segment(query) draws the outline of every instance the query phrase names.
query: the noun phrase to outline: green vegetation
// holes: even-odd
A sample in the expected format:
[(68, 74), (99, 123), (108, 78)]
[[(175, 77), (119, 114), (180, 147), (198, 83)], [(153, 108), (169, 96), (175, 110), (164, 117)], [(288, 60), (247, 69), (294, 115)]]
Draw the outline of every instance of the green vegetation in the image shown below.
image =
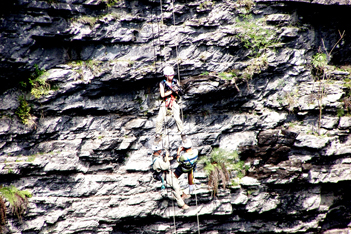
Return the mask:
[(90, 79), (86, 80), (85, 80), (84, 76), (83, 71), (88, 69), (96, 76), (102, 71), (103, 67), (103, 62), (99, 60), (94, 60), (90, 59), (85, 61), (79, 60), (73, 61), (67, 64), (68, 65), (72, 67), (79, 75), (80, 78), (77, 79), (85, 82), (90, 83), (91, 81)]
[[(319, 113), (318, 130), (319, 128), (320, 130), (323, 107), (322, 100), (325, 95), (326, 95), (325, 90), (324, 84), (324, 80), (328, 78), (326, 73), (328, 62), (328, 55), (324, 53), (316, 53), (312, 58), (311, 65), (312, 63), (313, 68), (312, 72), (313, 72), (315, 79), (315, 80), (319, 82), (317, 96), (316, 98), (318, 102), (319, 109)], [(313, 94), (313, 98), (314, 100), (314, 96)]]
[(82, 74), (83, 72), (82, 67), (85, 67), (89, 69), (95, 74), (101, 71), (101, 66), (103, 63), (103, 62), (98, 60), (94, 60), (88, 59), (90, 60), (83, 61), (81, 60), (73, 61), (70, 63), (68, 65), (79, 68), (78, 73)]
[[(114, 19), (118, 19), (122, 16), (121, 15), (115, 12), (110, 12), (112, 13), (97, 15), (99, 16), (90, 16), (84, 15), (86, 16), (75, 17), (70, 19), (71, 22), (75, 22), (89, 25), (92, 29), (96, 23), (96, 22), (104, 17), (110, 16)], [(106, 3), (108, 7), (110, 7), (119, 2), (121, 0), (104, 0)], [(110, 2), (112, 3), (107, 3)]]
[(265, 55), (260, 55), (262, 56), (250, 60), (250, 64), (243, 70), (242, 74), (242, 78), (246, 80), (248, 80), (252, 79), (253, 75), (261, 73), (261, 71), (266, 69), (268, 66), (267, 56)]
[(327, 55), (324, 53), (319, 53), (315, 54), (312, 58), (312, 62), (311, 62), (314, 68), (316, 68), (318, 71), (323, 72), (324, 72), (325, 68), (326, 67), (328, 63), (327, 59)]
[(30, 121), (31, 116), (30, 112), (31, 108), (27, 101), (26, 100), (23, 96), (20, 96), (19, 99), (20, 104), (18, 108), (16, 109), (15, 113), (20, 119), (22, 123), (26, 125), (29, 124), (29, 119)]
[(218, 74), (221, 79), (228, 80), (232, 80), (233, 78), (237, 78), (238, 76), (237, 72), (236, 70), (232, 70), (228, 72), (221, 72)]
[(216, 2), (208, 1), (207, 0), (205, 1), (201, 3), (200, 2), (199, 9), (202, 10), (207, 9), (213, 7), (215, 3)]
[(110, 7), (111, 7), (120, 2), (122, 0), (103, 0), (109, 8)]
[[(28, 79), (28, 81), (22, 81), (19, 83), (21, 87), (23, 92), (28, 92), (36, 98), (39, 98), (44, 95), (47, 95), (51, 89), (50, 85), (47, 82), (46, 70), (44, 69), (40, 69), (38, 65), (34, 65), (35, 69)], [(31, 117), (30, 112), (31, 108), (26, 98), (25, 99), (26, 95), (21, 95), (19, 98), (19, 106), (16, 110), (15, 113), (20, 119), (23, 124), (30, 125), (34, 123), (30, 121)], [(57, 89), (57, 87), (54, 88)]]
[[(250, 14), (242, 14), (239, 19), (237, 17), (235, 26), (236, 36), (244, 46), (250, 52), (246, 67), (240, 72), (240, 76), (235, 73), (235, 77), (241, 78), (247, 81), (251, 80), (253, 76), (259, 74), (263, 71), (268, 68), (268, 52), (274, 49), (279, 46), (279, 42), (276, 35), (276, 30), (272, 27), (267, 26), (264, 18), (260, 18), (256, 19)], [(252, 7), (249, 0), (248, 2), (247, 0), (248, 8)]]
[(28, 80), (30, 87), (31, 91), (30, 92), (35, 98), (39, 98), (43, 95), (47, 95), (50, 90), (50, 86), (46, 81), (47, 77), (46, 76), (46, 70), (44, 69), (39, 69), (38, 65), (34, 65), (35, 67), (35, 71), (33, 72)]
[(27, 209), (28, 203), (28, 198), (32, 197), (32, 195), (29, 191), (25, 190), (19, 190), (15, 187), (14, 186), (4, 187), (0, 186), (0, 231), (2, 231), (3, 224), (4, 226), (6, 222), (6, 205), (5, 207), (4, 199), (8, 201), (10, 203), (11, 211), (21, 222), (22, 218)]
[(93, 27), (98, 19), (97, 17), (89, 16), (81, 16), (83, 17), (78, 17), (80, 18), (76, 19), (76, 22), (84, 24), (88, 24), (91, 27)]
[(240, 90), (236, 83), (236, 78), (243, 78), (237, 74), (239, 74), (239, 71), (235, 69), (231, 69), (233, 70), (230, 70), (226, 72), (222, 72), (218, 73), (218, 75), (221, 79), (226, 80), (232, 81), (230, 82), (233, 83), (235, 87), (239, 92)]
[(319, 52), (315, 54), (312, 58), (311, 62), (312, 68), (312, 74), (314, 75), (315, 79), (319, 84), (318, 86), (317, 97), (318, 105), (319, 109), (318, 130), (318, 134), (320, 134), (321, 122), (323, 107), (322, 100), (325, 95), (326, 97), (326, 92), (325, 83), (324, 81), (329, 79), (327, 72), (328, 67), (329, 59), (331, 56), (333, 50), (342, 39), (343, 39), (345, 31), (342, 34), (339, 30), (339, 34), (340, 38), (339, 39), (334, 45), (330, 52), (328, 52), (324, 44), (323, 38), (322, 41), (323, 48), (319, 48)]
[(207, 71), (200, 74), (202, 76), (208, 76), (209, 74), (209, 72)]
[(244, 161), (240, 161), (237, 152), (235, 151), (230, 152), (216, 147), (208, 157), (202, 157), (199, 161), (199, 163), (204, 165), (204, 169), (209, 178), (208, 185), (212, 188), (214, 196), (216, 196), (220, 182), (222, 185), (225, 189), (230, 180), (231, 174), (235, 172), (237, 173), (237, 177), (242, 178), (244, 175), (243, 171), (244, 169)]
[(345, 113), (344, 109), (340, 108), (341, 109), (337, 109), (337, 116), (340, 117), (344, 116), (345, 114)]
[(237, 2), (240, 6), (244, 6), (247, 12), (249, 12), (255, 4), (256, 3), (252, 0), (238, 0)]
[(28, 162), (32, 162), (36, 159), (36, 155), (31, 155), (29, 156), (28, 156), (27, 160)]
[(240, 29), (238, 35), (237, 33), (237, 37), (243, 44), (244, 42), (244, 47), (251, 50), (253, 56), (260, 56), (263, 50), (273, 46), (277, 45), (278, 41), (276, 35), (276, 31), (272, 28), (265, 27), (264, 19), (254, 19), (252, 15), (243, 15), (242, 20), (238, 19), (236, 21), (236, 28)]

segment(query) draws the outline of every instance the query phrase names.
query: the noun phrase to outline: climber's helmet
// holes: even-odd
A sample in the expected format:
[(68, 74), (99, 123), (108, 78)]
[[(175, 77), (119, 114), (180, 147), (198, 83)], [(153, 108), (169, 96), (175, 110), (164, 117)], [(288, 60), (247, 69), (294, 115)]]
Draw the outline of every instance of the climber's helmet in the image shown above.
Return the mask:
[(167, 76), (174, 76), (174, 69), (170, 66), (166, 66), (163, 71), (164, 71), (164, 75)]
[(152, 148), (153, 152), (156, 152), (163, 149), (162, 144), (160, 143), (158, 144), (156, 144), (152, 145)]
[(188, 149), (192, 147), (192, 143), (189, 139), (187, 140), (184, 142), (183, 142), (182, 146), (184, 147), (182, 148)]

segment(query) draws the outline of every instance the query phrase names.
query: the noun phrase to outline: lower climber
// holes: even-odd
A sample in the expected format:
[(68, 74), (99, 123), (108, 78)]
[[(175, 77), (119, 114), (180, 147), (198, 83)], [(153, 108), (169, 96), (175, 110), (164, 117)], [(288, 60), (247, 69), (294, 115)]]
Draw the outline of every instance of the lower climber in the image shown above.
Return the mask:
[(190, 197), (190, 196), (181, 191), (181, 190), (178, 179), (175, 177), (171, 171), (170, 162), (171, 158), (169, 157), (169, 153), (164, 151), (162, 145), (163, 144), (152, 145), (153, 155), (153, 160), (152, 167), (154, 171), (158, 174), (161, 180), (166, 182), (172, 189), (172, 192), (173, 196), (177, 202), (177, 205), (181, 208), (186, 210), (190, 207), (185, 203), (183, 199), (186, 199)]
[[(178, 179), (183, 173), (187, 173), (188, 175), (189, 193), (192, 194), (194, 190), (194, 172), (198, 158), (198, 150), (192, 148), (192, 143), (189, 138), (182, 142), (184, 143), (178, 148), (177, 155), (177, 160), (179, 164), (174, 173), (174, 174)], [(185, 152), (181, 154), (182, 150), (183, 151)]]

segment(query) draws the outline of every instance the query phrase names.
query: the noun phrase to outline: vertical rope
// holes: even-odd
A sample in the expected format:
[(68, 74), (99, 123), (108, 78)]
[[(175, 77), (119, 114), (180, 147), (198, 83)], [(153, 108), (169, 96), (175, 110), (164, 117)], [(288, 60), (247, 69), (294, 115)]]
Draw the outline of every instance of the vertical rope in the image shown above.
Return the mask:
[[(165, 129), (167, 137), (167, 141), (168, 145), (167, 149), (169, 152), (169, 146), (170, 142), (168, 130), (167, 125), (167, 111), (166, 109), (165, 125)], [(175, 210), (174, 199), (172, 203), (173, 211), (173, 224), (175, 232), (176, 234), (177, 232), (175, 218)], [(172, 184), (173, 187), (173, 174), (172, 170), (170, 170), (170, 173)]]
[[(163, 27), (164, 22), (163, 21), (163, 13), (162, 4), (162, 0), (160, 0), (160, 7), (161, 21), (160, 21)], [(166, 46), (165, 45), (165, 38), (163, 41), (163, 50), (164, 50)], [(166, 56), (164, 53), (164, 62), (166, 62)], [(161, 42), (160, 44), (160, 52), (161, 50)], [(164, 36), (164, 33), (163, 34)]]
[[(176, 53), (177, 68), (178, 82), (180, 86), (180, 72), (179, 68), (178, 53), (178, 44), (177, 46), (178, 40), (176, 44), (175, 43)], [(172, 11), (173, 21), (173, 25), (175, 28), (175, 23), (174, 6), (174, 0), (172, 0)], [(184, 124), (184, 117), (183, 110), (181, 106), (182, 105), (178, 105), (180, 106), (180, 110), (182, 119), (183, 126)]]
[[(155, 75), (157, 71), (156, 63), (157, 61), (157, 56), (155, 46), (155, 42), (154, 38), (155, 40), (154, 25), (154, 20), (152, 20), (152, 42), (154, 57), (154, 63)], [(151, 12), (152, 18), (153, 16), (153, 11), (154, 7), (152, 5)], [(156, 20), (157, 22), (157, 11), (155, 15)]]
[(199, 221), (199, 216), (198, 207), (197, 194), (195, 193), (196, 204), (197, 212), (197, 222), (198, 234), (200, 234)]
[[(197, 196), (196, 192), (194, 192), (195, 194), (196, 205), (197, 213), (196, 212), (197, 218), (197, 222), (198, 234), (200, 234), (199, 221), (198, 206)], [(192, 168), (192, 183), (194, 186), (194, 190), (196, 190), (196, 186), (194, 184), (194, 172)]]

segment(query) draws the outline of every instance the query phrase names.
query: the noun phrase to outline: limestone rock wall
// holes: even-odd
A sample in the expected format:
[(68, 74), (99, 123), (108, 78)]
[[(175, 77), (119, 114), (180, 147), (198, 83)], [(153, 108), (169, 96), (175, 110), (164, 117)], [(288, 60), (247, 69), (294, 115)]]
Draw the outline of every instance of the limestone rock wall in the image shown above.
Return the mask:
[[(4, 83), (0, 97), (0, 179), (2, 184), (29, 190), (33, 195), (22, 223), (9, 213), (5, 233), (197, 233), (347, 233), (351, 213), (350, 200), (350, 136), (351, 119), (348, 115), (349, 75), (348, 71), (350, 39), (347, 34), (348, 26), (344, 24), (346, 13), (335, 5), (330, 13), (329, 6), (283, 2), (266, 3), (237, 1), (182, 1), (178, 2), (136, 1), (107, 1), (97, 0), (19, 1), (6, 3), (1, 11), (1, 79)], [(182, 116), (187, 134), (204, 158), (216, 147), (239, 151), (241, 157), (249, 167), (245, 177), (237, 181), (239, 185), (220, 190), (215, 198), (206, 185), (207, 180), (200, 164), (195, 174), (197, 191), (187, 202), (192, 207), (187, 211), (179, 210), (166, 192), (160, 192), (160, 183), (153, 180), (150, 171), (152, 143), (155, 129), (155, 121), (160, 103), (157, 85), (162, 79), (162, 69), (167, 63), (178, 71), (185, 94), (182, 98)], [(45, 76), (52, 89), (37, 99), (17, 83), (28, 79), (36, 66), (46, 70)], [(168, 117), (163, 137), (173, 156), (181, 140), (173, 119)], [(314, 54), (331, 51), (323, 78), (318, 77), (311, 64)], [(15, 113), (20, 105), (20, 96), (31, 106), (29, 124), (24, 125)], [(187, 190), (187, 179), (181, 176), (181, 187)]]

